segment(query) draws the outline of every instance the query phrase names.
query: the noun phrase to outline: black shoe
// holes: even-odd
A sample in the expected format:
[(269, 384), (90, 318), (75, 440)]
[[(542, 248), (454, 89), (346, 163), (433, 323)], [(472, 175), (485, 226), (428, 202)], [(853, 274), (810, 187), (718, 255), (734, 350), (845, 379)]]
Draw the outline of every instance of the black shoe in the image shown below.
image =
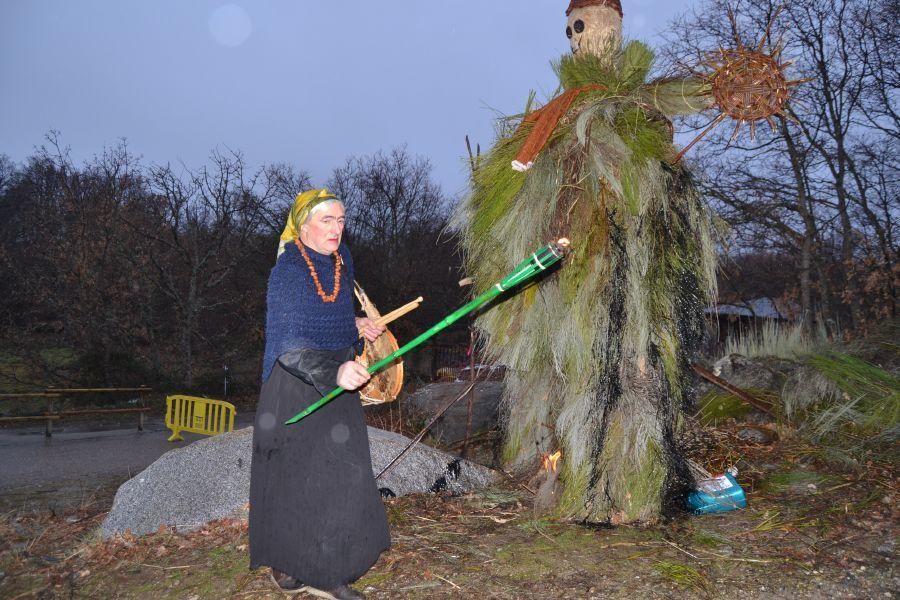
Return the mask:
[(310, 587), (305, 588), (306, 593), (328, 600), (365, 600), (365, 595), (355, 590), (348, 585), (343, 585), (332, 589), (326, 590), (322, 590)]
[(301, 592), (308, 591), (308, 588), (302, 584), (299, 580), (285, 573), (272, 569), (271, 568), (270, 577), (274, 584), (284, 593), (293, 595)]

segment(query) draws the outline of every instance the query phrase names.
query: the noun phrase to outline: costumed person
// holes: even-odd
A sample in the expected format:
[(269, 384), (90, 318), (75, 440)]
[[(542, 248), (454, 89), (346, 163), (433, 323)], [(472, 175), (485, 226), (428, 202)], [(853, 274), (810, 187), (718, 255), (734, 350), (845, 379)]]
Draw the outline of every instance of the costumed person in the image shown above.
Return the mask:
[(355, 318), (353, 302), (354, 271), (350, 251), (341, 243), (344, 226), (344, 204), (324, 188), (298, 194), (280, 241), (277, 260), (268, 280), (266, 338), (260, 399), (254, 424), (249, 525), (251, 568), (271, 566), (273, 581), (285, 592), (305, 591), (321, 597), (344, 599), (364, 598), (349, 585), (363, 575), (391, 545), (386, 514), (373, 475), (366, 425), (358, 394), (349, 392), (296, 425), (286, 426), (284, 422), (337, 386), (356, 391), (371, 378), (365, 368), (354, 360), (359, 333), (372, 342), (385, 330), (367, 318)]
[(700, 79), (668, 79), (645, 82), (654, 60), (651, 49), (637, 41), (622, 46), (622, 10), (619, 0), (571, 0), (566, 29), (572, 52), (556, 64), (562, 92), (542, 108), (524, 113), (516, 130), (501, 136), (473, 171), (473, 189), (454, 214), (477, 293), (511, 267), (523, 253), (545, 241), (565, 235), (572, 243), (567, 266), (477, 318), (489, 356), (507, 366), (503, 406), (506, 464), (520, 472), (535, 468), (541, 455), (562, 449), (558, 516), (580, 521), (617, 524), (652, 521), (681, 506), (693, 480), (677, 442), (678, 428), (691, 380), (690, 361), (704, 335), (703, 310), (716, 293), (716, 263), (712, 216), (700, 197), (687, 170), (677, 163), (670, 116), (697, 112), (711, 106), (708, 84)]

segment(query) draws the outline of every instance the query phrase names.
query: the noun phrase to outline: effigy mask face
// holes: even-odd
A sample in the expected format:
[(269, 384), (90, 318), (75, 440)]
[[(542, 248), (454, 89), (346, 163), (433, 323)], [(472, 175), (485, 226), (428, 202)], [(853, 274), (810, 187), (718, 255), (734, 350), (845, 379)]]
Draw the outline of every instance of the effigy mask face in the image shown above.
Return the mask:
[(572, 10), (568, 17), (566, 31), (573, 54), (589, 54), (600, 57), (607, 56), (611, 49), (616, 49), (622, 42), (622, 19), (616, 10), (607, 6), (593, 5)]

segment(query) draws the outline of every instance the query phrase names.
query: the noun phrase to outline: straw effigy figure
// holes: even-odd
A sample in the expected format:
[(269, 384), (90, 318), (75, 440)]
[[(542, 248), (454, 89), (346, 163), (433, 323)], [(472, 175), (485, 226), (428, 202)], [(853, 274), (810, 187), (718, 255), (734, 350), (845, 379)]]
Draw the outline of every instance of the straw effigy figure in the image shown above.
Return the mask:
[(525, 112), (515, 131), (502, 136), (473, 172), (473, 192), (457, 207), (454, 219), (462, 234), (468, 270), (478, 288), (496, 280), (523, 255), (550, 239), (569, 237), (572, 245), (567, 265), (477, 318), (489, 355), (508, 367), (503, 407), (506, 464), (520, 470), (532, 468), (542, 454), (561, 449), (562, 494), (556, 509), (559, 516), (596, 523), (650, 522), (680, 505), (693, 480), (676, 442), (679, 419), (690, 383), (690, 361), (704, 335), (703, 309), (714, 295), (716, 262), (711, 218), (686, 169), (677, 163), (669, 117), (702, 111), (712, 104), (707, 80), (670, 79), (645, 82), (654, 58), (650, 49), (639, 41), (622, 45), (622, 11), (619, 0), (571, 0), (566, 31), (573, 50), (556, 64), (562, 92), (541, 109)]
[[(693, 76), (646, 81), (654, 55), (642, 42), (622, 43), (622, 11), (620, 0), (570, 0), (566, 33), (573, 51), (556, 64), (562, 92), (544, 106), (520, 116), (515, 131), (501, 134), (489, 154), (474, 165), (472, 193), (456, 209), (453, 222), (461, 232), (469, 273), (475, 277), (476, 293), (508, 270), (521, 256), (549, 240), (570, 237), (571, 251), (568, 264), (477, 319), (488, 353), (508, 367), (503, 401), (507, 464), (523, 469), (535, 466), (541, 456), (562, 449), (562, 489), (556, 509), (559, 516), (591, 522), (619, 523), (648, 522), (679, 508), (693, 481), (676, 439), (691, 380), (689, 363), (704, 335), (703, 308), (716, 296), (716, 262), (711, 215), (679, 161), (684, 152), (726, 118), (750, 126), (751, 138), (757, 122), (785, 118), (791, 87), (803, 82), (787, 80), (780, 44), (766, 54), (770, 25), (756, 46), (745, 46), (736, 32), (734, 48), (713, 51)], [(671, 117), (699, 112), (714, 107), (720, 115), (680, 153), (673, 147)]]

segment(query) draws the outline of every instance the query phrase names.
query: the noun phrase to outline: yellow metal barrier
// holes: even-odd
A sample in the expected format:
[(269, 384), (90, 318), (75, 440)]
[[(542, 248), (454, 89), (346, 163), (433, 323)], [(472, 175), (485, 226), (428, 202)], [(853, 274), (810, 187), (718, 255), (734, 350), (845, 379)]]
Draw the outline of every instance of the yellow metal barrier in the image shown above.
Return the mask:
[(215, 435), (234, 430), (235, 407), (229, 402), (204, 398), (180, 395), (171, 395), (166, 398), (167, 406), (165, 424), (173, 433), (167, 440), (171, 442), (183, 440), (180, 433), (184, 431), (206, 435)]

